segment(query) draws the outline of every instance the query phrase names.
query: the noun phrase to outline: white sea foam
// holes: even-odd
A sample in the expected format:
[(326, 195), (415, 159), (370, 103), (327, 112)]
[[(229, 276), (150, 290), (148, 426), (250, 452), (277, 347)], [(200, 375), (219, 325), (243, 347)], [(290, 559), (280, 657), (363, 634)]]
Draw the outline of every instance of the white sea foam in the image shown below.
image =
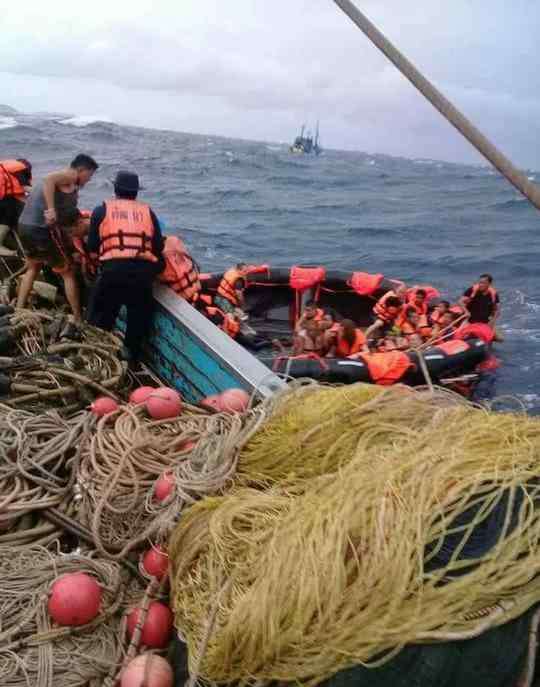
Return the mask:
[(113, 123), (112, 119), (108, 117), (104, 116), (92, 115), (85, 115), (83, 116), (77, 116), (62, 120), (58, 123), (65, 125), (68, 125), (78, 127), (83, 127), (88, 126), (95, 123)]
[(17, 122), (15, 118), (7, 116), (0, 116), (0, 129), (6, 129), (13, 128), (17, 126)]

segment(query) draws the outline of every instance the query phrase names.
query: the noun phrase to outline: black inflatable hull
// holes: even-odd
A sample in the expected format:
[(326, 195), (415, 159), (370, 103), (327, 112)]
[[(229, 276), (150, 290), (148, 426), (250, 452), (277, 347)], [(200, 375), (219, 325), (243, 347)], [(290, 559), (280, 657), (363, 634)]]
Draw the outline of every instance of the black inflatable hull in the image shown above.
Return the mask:
[[(288, 357), (276, 358), (264, 357), (262, 361), (276, 372), (292, 378), (309, 378), (324, 382), (348, 384), (359, 382), (376, 383), (371, 375), (367, 364), (360, 360), (339, 359), (335, 358), (316, 360)], [(432, 381), (436, 383), (443, 379), (454, 375), (472, 372), (476, 366), (485, 359), (488, 351), (488, 345), (480, 339), (470, 339), (463, 343), (463, 350), (455, 353), (449, 353), (438, 347), (429, 348), (424, 352), (423, 356)], [(413, 365), (398, 382), (410, 385), (424, 385), (426, 381), (416, 353), (407, 354)]]

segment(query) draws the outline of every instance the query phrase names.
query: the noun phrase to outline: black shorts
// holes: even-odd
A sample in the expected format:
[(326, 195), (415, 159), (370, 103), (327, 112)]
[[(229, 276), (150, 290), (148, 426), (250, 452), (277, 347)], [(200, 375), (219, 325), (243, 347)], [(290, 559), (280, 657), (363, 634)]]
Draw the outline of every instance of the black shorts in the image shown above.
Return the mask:
[(67, 265), (70, 261), (71, 252), (69, 248), (69, 241), (67, 236), (62, 229), (25, 225), (19, 225), (18, 233), (26, 255), (28, 258), (45, 263), (54, 268), (59, 268)]

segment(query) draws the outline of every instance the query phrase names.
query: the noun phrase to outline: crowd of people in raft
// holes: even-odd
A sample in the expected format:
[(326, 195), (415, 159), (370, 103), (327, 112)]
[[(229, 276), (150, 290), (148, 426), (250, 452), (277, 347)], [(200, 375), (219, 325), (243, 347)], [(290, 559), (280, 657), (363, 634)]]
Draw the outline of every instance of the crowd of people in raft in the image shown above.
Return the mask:
[(294, 336), (293, 355), (316, 355), (320, 357), (354, 358), (369, 352), (405, 351), (439, 343), (452, 339), (468, 324), (482, 323), (494, 330), (494, 340), (501, 340), (494, 327), (500, 312), (500, 299), (493, 285), (493, 277), (487, 273), (480, 276), (478, 282), (466, 290), (457, 303), (440, 299), (430, 308), (427, 290), (421, 287), (407, 288), (407, 284), (401, 283), (378, 299), (373, 306), (374, 323), (365, 329), (360, 328), (350, 319), (339, 320), (331, 309), (320, 308), (313, 300), (306, 303), (303, 313), (297, 323)]
[[(19, 285), (16, 306), (24, 309), (38, 274), (44, 266), (61, 278), (75, 324), (82, 322), (81, 283), (93, 283), (85, 314), (88, 322), (105, 330), (112, 330), (122, 305), (126, 308), (126, 332), (121, 357), (136, 365), (141, 355), (141, 346), (151, 322), (153, 303), (152, 287), (156, 277), (192, 303), (230, 336), (237, 337), (246, 318), (244, 292), (248, 285), (249, 267), (241, 262), (225, 273), (213, 298), (203, 295), (197, 268), (178, 237), (163, 237), (159, 220), (149, 205), (137, 200), (140, 187), (138, 175), (130, 171), (119, 171), (113, 181), (114, 197), (106, 200), (91, 212), (78, 209), (78, 191), (90, 181), (99, 164), (89, 155), (78, 154), (67, 168), (47, 174), (40, 182), (32, 184), (32, 164), (24, 158), (0, 161), (0, 256), (11, 254), (3, 243), (11, 231), (16, 237), (26, 256), (25, 270)], [(375, 322), (364, 331), (351, 320), (338, 321), (333, 311), (319, 307), (313, 302), (307, 303), (294, 331), (292, 354), (350, 358), (370, 351), (404, 350), (450, 339), (461, 324), (482, 322), (494, 328), (501, 305), (490, 274), (483, 274), (455, 305), (443, 300), (429, 308), (427, 291), (421, 287), (409, 289), (401, 283), (376, 302), (373, 309)], [(281, 349), (282, 344), (276, 340), (275, 346)]]

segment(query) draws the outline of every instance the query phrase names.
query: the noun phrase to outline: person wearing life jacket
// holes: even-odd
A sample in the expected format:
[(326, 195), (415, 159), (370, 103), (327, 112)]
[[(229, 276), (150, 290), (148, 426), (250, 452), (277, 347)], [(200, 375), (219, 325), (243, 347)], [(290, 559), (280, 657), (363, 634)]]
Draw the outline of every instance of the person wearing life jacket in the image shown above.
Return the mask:
[(325, 344), (325, 351), (326, 355), (329, 355), (330, 351), (335, 348), (339, 331), (340, 333), (341, 325), (336, 320), (335, 313), (331, 310), (323, 312), (322, 318), (318, 322), (319, 328), (323, 333)]
[(385, 321), (392, 321), (396, 318), (392, 313), (388, 313), (387, 306), (390, 299), (393, 303), (397, 299), (402, 306), (405, 302), (406, 286), (402, 285), (385, 293), (375, 304), (373, 308), (373, 313), (376, 318)]
[(232, 338), (236, 340), (241, 328), (241, 324), (237, 316), (231, 313), (226, 313), (216, 306), (214, 305), (205, 305), (203, 312), (209, 320)]
[(165, 267), (163, 271), (159, 276), (159, 281), (165, 284), (179, 295), (193, 305), (198, 299), (202, 288), (199, 276), (199, 269), (192, 257), (188, 253), (182, 240), (176, 236), (166, 236), (163, 253), (165, 262)]
[(324, 316), (325, 312), (322, 308), (318, 308), (316, 303), (314, 300), (310, 300), (305, 303), (304, 308), (302, 314), (298, 320), (296, 324), (295, 329), (298, 331), (303, 328), (308, 321), (312, 321), (318, 323), (322, 321)]
[(163, 239), (158, 219), (149, 205), (137, 200), (140, 187), (138, 175), (130, 171), (119, 171), (114, 181), (115, 197), (96, 207), (92, 214), (87, 246), (89, 251), (99, 255), (100, 271), (91, 300), (88, 317), (89, 323), (108, 331), (113, 328), (121, 307), (126, 306), (126, 332), (120, 357), (128, 362), (131, 367), (138, 367), (143, 341), (150, 328), (154, 305), (152, 288), (154, 280), (164, 267), (163, 248)]
[(469, 320), (470, 323), (486, 323), (493, 327), (500, 313), (500, 301), (498, 293), (493, 286), (493, 277), (487, 273), (481, 275), (477, 283), (467, 289), (460, 300), (460, 303), (466, 308), (470, 315)]
[(213, 298), (216, 305), (226, 312), (244, 311), (245, 307), (244, 293), (246, 286), (247, 265), (241, 261), (234, 267), (225, 272), (218, 287), (216, 296)]
[(401, 340), (398, 347), (400, 348), (419, 347), (422, 343), (422, 336), (420, 332), (422, 325), (422, 319), (416, 307), (412, 305), (406, 305), (402, 313), (396, 322), (396, 326), (399, 328)]
[(311, 319), (304, 323), (303, 328), (295, 332), (293, 348), (293, 356), (301, 355), (309, 353), (322, 357), (325, 351), (325, 339), (318, 322)]
[(61, 271), (67, 300), (71, 308), (76, 322), (82, 322), (82, 316), (79, 291), (76, 277), (71, 262), (71, 247), (64, 230), (70, 225), (72, 215), (77, 209), (79, 189), (88, 183), (98, 168), (97, 162), (90, 156), (80, 153), (72, 161), (69, 167), (46, 175), (41, 183), (34, 184), (19, 219), (18, 233), (26, 256), (26, 270), (20, 282), (17, 298), (16, 308), (24, 308), (35, 280), (43, 264)]
[(358, 328), (352, 320), (346, 319), (341, 322), (338, 333), (334, 350), (329, 352), (329, 356), (333, 356), (340, 358), (354, 358), (358, 353), (370, 351), (368, 350), (366, 338), (362, 330)]
[(453, 339), (457, 328), (453, 324), (460, 316), (448, 310), (439, 317), (436, 324), (433, 325), (431, 338), (437, 343)]
[(27, 196), (27, 189), (32, 183), (32, 164), (25, 159), (20, 159), (0, 161), (0, 256), (16, 255), (16, 252), (5, 247), (4, 242), (10, 230), (15, 230)]
[(412, 294), (406, 305), (409, 306), (414, 307), (420, 316), (427, 316), (428, 310), (427, 298), (427, 294), (425, 290), (421, 288), (416, 288)]
[(370, 339), (375, 335), (376, 337), (385, 336), (394, 326), (401, 312), (403, 304), (402, 300), (396, 296), (392, 296), (384, 297), (380, 299), (373, 310), (376, 316), (376, 320), (365, 332), (366, 339)]
[(428, 319), (430, 326), (438, 325), (442, 316), (449, 312), (450, 308), (450, 302), (445, 300), (441, 300), (433, 309), (429, 314)]

